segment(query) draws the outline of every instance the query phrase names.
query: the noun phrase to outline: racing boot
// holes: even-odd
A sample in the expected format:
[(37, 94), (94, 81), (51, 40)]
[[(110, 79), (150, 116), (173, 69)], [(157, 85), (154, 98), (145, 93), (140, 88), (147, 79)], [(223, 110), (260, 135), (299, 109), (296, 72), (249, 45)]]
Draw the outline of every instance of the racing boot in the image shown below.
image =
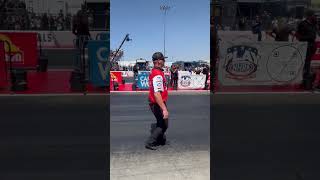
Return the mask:
[(163, 135), (163, 132), (161, 128), (157, 127), (157, 129), (156, 127), (147, 141), (145, 147), (146, 148), (151, 150), (155, 150), (157, 149), (156, 146), (158, 145), (157, 140), (157, 139)]

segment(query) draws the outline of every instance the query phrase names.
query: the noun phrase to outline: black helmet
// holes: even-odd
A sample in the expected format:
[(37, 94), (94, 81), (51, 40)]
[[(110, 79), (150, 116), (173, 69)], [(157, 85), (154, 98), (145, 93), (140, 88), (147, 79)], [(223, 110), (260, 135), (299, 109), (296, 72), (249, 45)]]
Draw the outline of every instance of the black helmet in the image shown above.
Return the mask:
[(165, 62), (165, 58), (164, 55), (160, 52), (156, 52), (152, 55), (152, 59), (153, 61), (158, 60), (164, 60)]

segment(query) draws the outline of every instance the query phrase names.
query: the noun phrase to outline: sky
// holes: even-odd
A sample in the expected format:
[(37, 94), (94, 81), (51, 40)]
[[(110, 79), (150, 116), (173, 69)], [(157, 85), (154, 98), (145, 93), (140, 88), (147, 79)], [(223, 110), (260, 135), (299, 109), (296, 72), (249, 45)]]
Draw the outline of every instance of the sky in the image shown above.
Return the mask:
[(111, 37), (110, 46), (112, 50), (116, 50), (120, 45), (127, 32), (133, 41), (125, 42), (121, 48), (124, 52), (123, 60), (135, 60), (139, 58), (143, 58), (147, 60), (151, 60), (152, 54), (157, 51), (163, 52), (164, 46), (164, 26), (164, 12), (160, 10), (160, 5), (168, 5), (171, 7), (166, 16), (166, 55), (170, 61), (184, 60), (182, 61), (210, 60), (210, 0), (110, 0), (110, 39)]

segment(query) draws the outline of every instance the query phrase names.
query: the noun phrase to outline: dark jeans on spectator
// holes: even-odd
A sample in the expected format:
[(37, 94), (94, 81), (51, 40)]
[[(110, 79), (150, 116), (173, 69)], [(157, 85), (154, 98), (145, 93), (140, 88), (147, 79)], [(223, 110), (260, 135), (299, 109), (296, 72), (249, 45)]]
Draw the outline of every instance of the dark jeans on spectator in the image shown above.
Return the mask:
[(310, 70), (311, 70), (311, 61), (312, 57), (314, 54), (316, 50), (315, 44), (309, 42), (308, 45), (306, 56), (303, 72), (303, 85), (305, 89), (310, 90), (310, 88), (312, 88), (313, 81), (313, 77)]
[(203, 89), (207, 89), (208, 84), (207, 83), (209, 76), (210, 75), (206, 74), (205, 84), (205, 88)]
[(87, 42), (90, 38), (89, 36), (83, 35), (79, 36), (78, 34), (75, 44), (77, 50), (77, 54), (76, 59), (74, 65), (74, 66), (82, 72), (85, 70), (85, 65), (86, 63), (84, 58), (85, 56), (85, 48), (87, 44)]
[(261, 41), (262, 39), (262, 32), (260, 31), (258, 31), (257, 35), (258, 33), (258, 41)]
[(307, 50), (305, 62), (304, 66), (304, 70), (303, 74), (304, 78), (306, 78), (310, 75), (311, 63), (311, 59), (314, 54), (316, 50), (314, 43), (311, 44), (309, 43)]
[(79, 49), (81, 49), (86, 46), (87, 42), (90, 38), (90, 36), (88, 35), (77, 35), (76, 43), (76, 47)]
[(176, 89), (177, 89), (178, 83), (178, 78), (174, 77), (173, 80), (173, 88)]

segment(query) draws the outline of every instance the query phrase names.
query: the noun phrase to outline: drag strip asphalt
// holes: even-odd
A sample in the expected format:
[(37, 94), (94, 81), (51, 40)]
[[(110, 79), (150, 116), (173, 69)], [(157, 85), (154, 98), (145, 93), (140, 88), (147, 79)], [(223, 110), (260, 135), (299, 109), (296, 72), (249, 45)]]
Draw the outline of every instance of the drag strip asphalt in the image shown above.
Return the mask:
[(218, 180), (229, 180), (233, 179), (240, 180), (299, 180), (320, 179), (320, 166), (318, 162), (320, 161), (320, 118), (319, 114), (320, 110), (320, 94), (314, 94), (310, 93), (302, 94), (266, 94), (220, 94), (211, 96), (211, 106), (212, 110), (211, 129), (212, 144), (211, 148), (212, 156), (211, 167), (214, 173), (212, 178)]
[(148, 107), (147, 94), (143, 94), (111, 94), (110, 100), (111, 104), (110, 114), (111, 112), (110, 136), (111, 180), (124, 179), (132, 180), (151, 179), (201, 179), (209, 179), (210, 175), (209, 169), (210, 159), (210, 121), (209, 117), (210, 111), (210, 95), (170, 95), (168, 103), (169, 114), (169, 128), (167, 132), (168, 145), (161, 147), (156, 151), (151, 151), (144, 148), (144, 144), (150, 133), (150, 124), (156, 121)]
[(109, 163), (107, 162), (108, 148), (109, 123), (108, 121), (109, 111), (108, 96), (55, 96), (22, 96), (0, 97), (0, 180), (68, 180), (72, 179), (81, 180), (105, 180), (108, 176)]

